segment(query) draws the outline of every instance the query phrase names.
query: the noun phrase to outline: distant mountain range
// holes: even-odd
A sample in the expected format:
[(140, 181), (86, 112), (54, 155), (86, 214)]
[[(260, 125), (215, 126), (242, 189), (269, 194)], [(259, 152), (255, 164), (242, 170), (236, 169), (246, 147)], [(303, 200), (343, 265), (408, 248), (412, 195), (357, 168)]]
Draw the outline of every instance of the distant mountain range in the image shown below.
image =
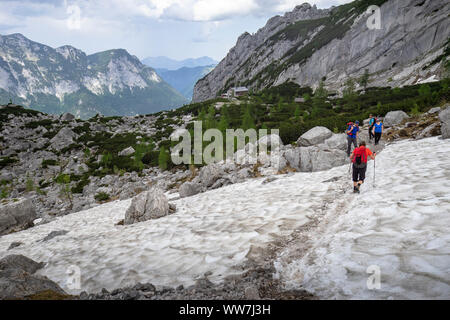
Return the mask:
[(165, 57), (162, 56), (158, 57), (150, 57), (142, 60), (143, 63), (155, 69), (159, 76), (177, 90), (190, 101), (192, 99), (194, 87), (197, 81), (213, 70), (217, 63), (218, 62), (209, 57), (191, 58), (179, 61)]
[(176, 70), (185, 67), (189, 68), (193, 68), (205, 66), (216, 65), (218, 62), (211, 58), (206, 56), (198, 58), (191, 58), (179, 61), (162, 56), (157, 57), (149, 57), (142, 60), (144, 64), (153, 68), (158, 69)]
[(118, 49), (87, 55), (80, 50), (70, 46), (63, 46), (56, 49), (30, 40), (20, 34), (0, 36), (0, 102), (7, 103), (10, 99), (17, 103), (44, 112), (57, 114), (65, 112), (70, 112), (85, 119), (98, 113), (105, 115), (124, 115), (147, 114), (181, 106), (189, 101), (158, 76), (154, 69), (141, 63), (137, 57), (130, 55), (125, 49)]
[(207, 74), (214, 69), (215, 65), (208, 66), (201, 66), (192, 68), (184, 67), (176, 70), (160, 69), (155, 69), (159, 76), (160, 75), (162, 79), (168, 83), (178, 91), (185, 97), (189, 100), (192, 100), (193, 90), (196, 82)]

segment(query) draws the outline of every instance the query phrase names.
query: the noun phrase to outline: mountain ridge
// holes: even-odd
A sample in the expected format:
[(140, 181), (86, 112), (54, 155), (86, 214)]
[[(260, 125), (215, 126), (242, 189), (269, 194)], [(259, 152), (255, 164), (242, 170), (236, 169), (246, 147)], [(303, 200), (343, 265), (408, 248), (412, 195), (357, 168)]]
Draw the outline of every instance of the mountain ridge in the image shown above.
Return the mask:
[[(431, 63), (445, 51), (445, 44), (450, 35), (450, 24), (445, 13), (450, 10), (450, 4), (444, 2), (411, 0), (401, 2), (390, 0), (361, 0), (328, 9), (319, 9), (306, 3), (298, 6), (291, 12), (269, 19), (266, 25), (254, 34), (244, 33), (239, 37), (235, 45), (213, 71), (198, 81), (194, 89), (193, 102), (199, 102), (216, 97), (236, 83), (258, 90), (291, 81), (303, 86), (317, 87), (320, 81), (324, 80), (325, 87), (330, 90), (340, 92), (349, 78), (355, 79), (359, 77), (368, 69), (371, 86), (397, 86), (410, 85), (435, 76), (439, 78), (443, 70), (441, 63)], [(381, 11), (381, 30), (371, 30), (366, 26), (367, 17), (366, 10), (371, 5), (378, 5)]]
[(86, 118), (99, 113), (106, 115), (130, 115), (156, 112), (161, 110), (180, 106), (188, 101), (160, 78), (153, 68), (143, 65), (137, 57), (130, 54), (124, 49), (113, 49), (87, 55), (81, 50), (69, 45), (54, 48), (28, 39), (20, 33), (8, 35), (0, 35), (0, 99), (7, 100), (12, 99), (17, 103), (32, 107), (37, 110), (52, 113), (72, 112), (78, 116)]
[(167, 69), (172, 71), (177, 70), (184, 67), (193, 68), (197, 67), (213, 65), (217, 65), (218, 62), (211, 58), (207, 56), (196, 58), (190, 58), (182, 60), (177, 60), (173, 59), (163, 56), (156, 57), (148, 57), (143, 59), (142, 63), (156, 69)]

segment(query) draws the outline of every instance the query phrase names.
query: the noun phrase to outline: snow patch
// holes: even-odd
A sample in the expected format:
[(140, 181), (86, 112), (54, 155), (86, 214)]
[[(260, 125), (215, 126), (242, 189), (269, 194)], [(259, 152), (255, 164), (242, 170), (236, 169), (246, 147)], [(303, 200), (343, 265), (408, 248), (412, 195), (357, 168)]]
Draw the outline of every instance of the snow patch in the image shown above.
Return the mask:
[[(307, 251), (303, 255), (299, 253), (306, 243), (293, 243), (279, 255), (276, 264), (278, 275), (287, 288), (303, 288), (325, 299), (450, 299), (450, 214), (449, 192), (450, 188), (450, 163), (447, 156), (450, 151), (450, 141), (431, 138), (415, 142), (409, 141), (399, 142), (388, 147), (377, 157), (376, 168), (377, 180), (376, 189), (372, 187), (373, 166), (369, 165), (367, 174), (368, 180), (361, 195), (351, 195), (343, 198), (343, 203), (347, 203), (349, 210), (330, 211), (323, 219), (322, 227), (313, 234)], [(368, 277), (367, 268), (373, 264), (381, 268), (381, 289), (369, 290), (367, 286)]]

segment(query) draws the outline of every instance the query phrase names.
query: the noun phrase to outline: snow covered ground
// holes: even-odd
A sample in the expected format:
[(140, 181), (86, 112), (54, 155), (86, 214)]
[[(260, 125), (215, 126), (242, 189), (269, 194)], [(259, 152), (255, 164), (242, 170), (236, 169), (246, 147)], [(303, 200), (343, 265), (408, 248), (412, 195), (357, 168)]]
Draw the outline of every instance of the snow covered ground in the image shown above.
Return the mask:
[[(387, 147), (377, 160), (377, 188), (372, 188), (372, 165), (369, 166), (367, 184), (360, 195), (350, 193), (348, 165), (322, 172), (293, 174), (263, 185), (263, 179), (256, 179), (174, 201), (178, 209), (175, 214), (159, 219), (127, 226), (115, 226), (122, 219), (131, 201), (118, 201), (60, 218), (53, 222), (0, 238), (0, 258), (9, 254), (23, 254), (37, 261), (44, 261), (48, 264), (40, 272), (58, 283), (68, 292), (77, 293), (81, 291), (96, 292), (103, 288), (111, 289), (141, 282), (172, 286), (189, 285), (206, 272), (211, 271), (210, 280), (217, 282), (227, 275), (242, 272), (237, 266), (270, 242), (288, 236), (294, 230), (315, 219), (322, 221), (312, 235), (308, 248), (292, 241), (282, 253), (276, 263), (278, 275), (289, 288), (303, 286), (323, 298), (415, 298), (450, 297), (450, 263), (449, 240), (450, 142), (433, 138), (414, 142), (401, 142)], [(381, 289), (371, 291), (366, 288), (366, 268), (370, 265), (379, 265), (381, 269)], [(73, 265), (81, 270), (81, 289), (71, 289), (67, 286), (68, 272)], [(45, 242), (39, 241), (52, 231), (65, 230), (70, 232)], [(22, 241), (23, 245), (7, 251), (13, 241)]]
[[(450, 299), (450, 141), (431, 138), (415, 142), (403, 141), (387, 147), (377, 159), (376, 166), (377, 181), (375, 190), (369, 185), (364, 186), (365, 191), (359, 195), (347, 196), (346, 203), (347, 210), (330, 210), (324, 218), (320, 226), (311, 235), (306, 252), (298, 252), (299, 243), (293, 243), (280, 254), (276, 264), (278, 275), (288, 288), (303, 287), (322, 298), (329, 299), (428, 299), (438, 298)], [(370, 265), (380, 269), (380, 289), (369, 290), (367, 284), (368, 277), (374, 274), (365, 272)], [(369, 166), (368, 177), (373, 177), (373, 166)]]

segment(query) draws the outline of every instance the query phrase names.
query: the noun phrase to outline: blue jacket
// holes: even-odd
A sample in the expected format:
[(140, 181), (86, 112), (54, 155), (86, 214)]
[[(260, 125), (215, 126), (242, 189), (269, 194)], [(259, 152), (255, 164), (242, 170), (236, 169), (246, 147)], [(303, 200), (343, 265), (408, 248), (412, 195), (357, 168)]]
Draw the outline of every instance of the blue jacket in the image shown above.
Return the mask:
[[(353, 125), (352, 127), (350, 124), (347, 130), (348, 131), (352, 129), (348, 134), (349, 137), (356, 138), (356, 135), (359, 130), (359, 127), (357, 125)], [(353, 126), (353, 129), (352, 128)]]

